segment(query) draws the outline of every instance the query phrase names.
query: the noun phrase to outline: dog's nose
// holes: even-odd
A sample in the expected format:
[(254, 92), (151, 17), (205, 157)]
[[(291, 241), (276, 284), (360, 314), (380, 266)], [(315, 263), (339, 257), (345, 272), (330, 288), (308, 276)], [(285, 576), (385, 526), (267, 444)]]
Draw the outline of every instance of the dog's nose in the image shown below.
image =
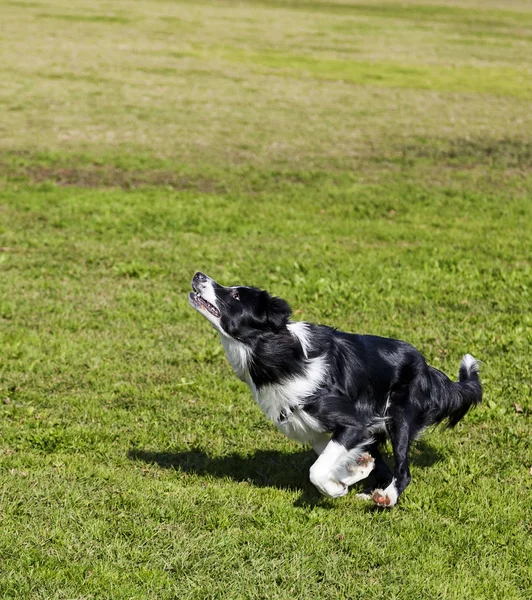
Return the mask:
[(207, 276), (204, 274), (200, 272), (197, 272), (194, 277), (194, 280), (203, 282), (207, 280)]

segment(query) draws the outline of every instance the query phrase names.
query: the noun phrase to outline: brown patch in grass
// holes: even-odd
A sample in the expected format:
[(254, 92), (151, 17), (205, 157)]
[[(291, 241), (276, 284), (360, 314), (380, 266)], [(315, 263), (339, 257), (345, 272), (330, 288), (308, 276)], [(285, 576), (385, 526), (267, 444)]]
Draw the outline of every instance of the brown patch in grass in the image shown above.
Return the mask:
[(52, 167), (40, 166), (28, 166), (12, 169), (12, 175), (25, 177), (35, 183), (50, 181), (62, 186), (72, 186), (88, 188), (112, 188), (131, 189), (144, 186), (165, 186), (179, 190), (194, 189), (206, 193), (216, 192), (219, 186), (215, 181), (205, 178), (198, 178), (190, 179), (178, 173), (166, 170), (127, 170), (116, 167), (94, 165), (87, 167)]
[(511, 168), (529, 170), (532, 163), (532, 144), (527, 140), (480, 138), (468, 139), (459, 138), (450, 140), (430, 138), (423, 143), (419, 142), (415, 144), (407, 143), (401, 148), (395, 149), (401, 159), (413, 161), (425, 158), (444, 165), (466, 169), (480, 165), (490, 166), (494, 165), (504, 168)]

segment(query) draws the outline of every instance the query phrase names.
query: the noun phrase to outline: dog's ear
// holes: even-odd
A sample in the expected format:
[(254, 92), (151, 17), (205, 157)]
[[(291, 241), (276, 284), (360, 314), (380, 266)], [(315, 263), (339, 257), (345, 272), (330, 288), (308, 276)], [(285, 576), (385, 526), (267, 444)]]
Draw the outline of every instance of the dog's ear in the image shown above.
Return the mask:
[(278, 297), (271, 297), (269, 300), (267, 312), (267, 319), (270, 326), (275, 330), (279, 330), (284, 327), (287, 323), (291, 314), (291, 309), (286, 301)]

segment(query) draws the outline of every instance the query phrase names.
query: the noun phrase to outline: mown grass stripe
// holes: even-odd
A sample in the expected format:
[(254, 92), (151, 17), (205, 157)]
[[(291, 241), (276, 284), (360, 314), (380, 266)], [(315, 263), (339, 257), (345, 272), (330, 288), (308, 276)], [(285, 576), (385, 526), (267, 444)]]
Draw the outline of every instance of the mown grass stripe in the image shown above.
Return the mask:
[(198, 56), (207, 57), (211, 60), (215, 56), (227, 61), (271, 69), (277, 74), (284, 74), (296, 77), (308, 77), (317, 79), (343, 81), (353, 84), (428, 90), (450, 93), (476, 93), (532, 99), (532, 74), (528, 70), (505, 67), (491, 67), (424, 65), (407, 65), (391, 62), (348, 60), (291, 54), (274, 50), (252, 51), (227, 48), (205, 49), (198, 52)]
[[(333, 2), (322, 0), (253, 0), (249, 2), (238, 2), (239, 5), (245, 4), (269, 7), (276, 9), (285, 9), (313, 13), (319, 13), (368, 16), (373, 17), (419, 21), (426, 20), (459, 24), (470, 23), (484, 27), (532, 24), (532, 11), (524, 11), (495, 8), (476, 8), (456, 6), (441, 4), (425, 4), (390, 2), (377, 2), (373, 3), (361, 2)], [(225, 0), (229, 3), (234, 3), (234, 0)]]

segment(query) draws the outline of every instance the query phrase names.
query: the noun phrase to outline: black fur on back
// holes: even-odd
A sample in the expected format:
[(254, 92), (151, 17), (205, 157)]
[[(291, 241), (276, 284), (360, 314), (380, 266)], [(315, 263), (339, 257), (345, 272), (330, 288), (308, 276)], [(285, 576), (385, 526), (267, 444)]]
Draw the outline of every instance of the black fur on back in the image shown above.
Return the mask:
[[(329, 368), (325, 390), (331, 391), (310, 399), (308, 409), (330, 423), (345, 421), (349, 415), (358, 420), (363, 417), (364, 426), (370, 426), (382, 416), (392, 420), (396, 414), (407, 415), (416, 433), (428, 426), (434, 425), (446, 420), (450, 426), (455, 426), (471, 407), (481, 401), (482, 391), (477, 372), (467, 373), (462, 366), (460, 382), (453, 382), (442, 372), (428, 365), (419, 351), (406, 342), (377, 336), (349, 334), (325, 326), (309, 325), (312, 332), (312, 346), (308, 356), (326, 355)], [(316, 403), (323, 404), (318, 409)]]

